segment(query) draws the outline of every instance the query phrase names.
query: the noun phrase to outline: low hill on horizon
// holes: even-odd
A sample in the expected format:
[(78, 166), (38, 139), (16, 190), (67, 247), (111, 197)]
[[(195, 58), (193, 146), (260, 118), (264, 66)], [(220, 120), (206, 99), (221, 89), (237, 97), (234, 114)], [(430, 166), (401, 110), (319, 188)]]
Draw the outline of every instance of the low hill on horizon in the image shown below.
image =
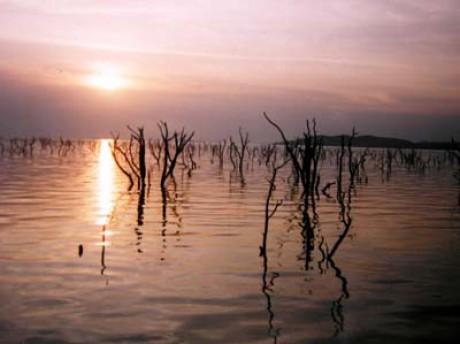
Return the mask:
[[(415, 142), (408, 140), (396, 138), (382, 137), (370, 135), (359, 135), (354, 137), (353, 142), (353, 147), (376, 148), (394, 148), (425, 149), (444, 150), (448, 150), (452, 148), (452, 143), (448, 141), (427, 141)], [(342, 135), (331, 136), (325, 135), (318, 135), (319, 138), (322, 138), (324, 146), (341, 146), (341, 139)], [(347, 145), (350, 138), (349, 134), (344, 136), (345, 145)]]

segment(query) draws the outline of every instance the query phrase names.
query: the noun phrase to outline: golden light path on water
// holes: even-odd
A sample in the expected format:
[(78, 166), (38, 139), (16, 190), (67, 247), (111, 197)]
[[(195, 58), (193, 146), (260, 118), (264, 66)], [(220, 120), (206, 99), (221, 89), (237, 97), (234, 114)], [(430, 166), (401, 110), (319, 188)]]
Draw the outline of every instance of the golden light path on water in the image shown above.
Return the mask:
[(98, 205), (99, 209), (96, 224), (103, 226), (108, 224), (109, 219), (114, 206), (114, 181), (115, 177), (114, 170), (114, 164), (109, 143), (110, 140), (104, 139), (100, 142), (98, 169)]

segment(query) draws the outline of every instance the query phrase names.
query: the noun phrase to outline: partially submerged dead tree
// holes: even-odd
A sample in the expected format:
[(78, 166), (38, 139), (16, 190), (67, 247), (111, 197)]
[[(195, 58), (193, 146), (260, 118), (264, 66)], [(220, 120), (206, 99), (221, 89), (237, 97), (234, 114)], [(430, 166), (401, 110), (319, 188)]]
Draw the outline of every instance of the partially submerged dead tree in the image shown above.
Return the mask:
[(273, 161), (273, 166), (271, 178), (267, 180), (269, 184), (269, 188), (265, 204), (265, 216), (263, 237), (262, 244), (260, 247), (260, 256), (266, 255), (266, 250), (268, 235), (268, 229), (269, 221), (273, 216), (277, 210), (280, 205), (282, 204), (282, 200), (277, 200), (274, 206), (270, 211), (270, 205), (273, 193), (276, 188), (275, 180), (276, 181), (278, 171), (284, 167), (290, 160), (285, 160), (282, 164), (275, 166), (275, 161)]
[(148, 141), (148, 145), (150, 152), (152, 155), (157, 164), (158, 168), (160, 166), (161, 162), (162, 155), (163, 149), (163, 142), (164, 141), (155, 139), (156, 140), (150, 139)]
[(163, 160), (161, 177), (160, 184), (162, 193), (166, 193), (166, 182), (169, 177), (173, 176), (174, 170), (177, 164), (178, 159), (181, 154), (183, 154), (184, 150), (194, 136), (194, 131), (190, 134), (186, 133), (184, 128), (180, 133), (175, 131), (171, 134), (166, 123), (161, 121), (158, 125), (161, 135), (163, 152), (162, 155)]
[(190, 177), (193, 170), (195, 170), (198, 166), (194, 158), (196, 151), (196, 146), (192, 143), (191, 143), (187, 145), (186, 146), (182, 155), (181, 153), (182, 159), (182, 166), (188, 170), (188, 176)]
[(345, 152), (345, 148), (344, 137), (342, 134), (341, 139), (341, 144), (340, 149), (337, 154), (338, 175), (337, 176), (337, 200), (341, 200), (343, 197), (343, 190), (342, 192), (343, 187), (342, 183), (343, 177), (343, 163)]
[[(457, 181), (459, 185), (460, 183), (460, 148), (459, 144), (455, 142), (453, 138), (452, 139), (452, 149), (450, 150), (450, 154), (454, 157), (457, 163), (457, 170), (454, 174), (454, 177)], [(458, 200), (458, 206), (460, 206), (460, 191), (459, 189)]]
[(274, 317), (274, 313), (272, 309), (272, 305), (270, 293), (274, 284), (274, 280), (280, 275), (276, 272), (273, 272), (270, 280), (268, 277), (268, 263), (267, 246), (269, 221), (282, 203), (282, 200), (277, 200), (274, 206), (270, 210), (270, 205), (273, 193), (276, 188), (276, 180), (278, 171), (284, 167), (289, 162), (286, 159), (282, 164), (275, 166), (277, 160), (273, 159), (272, 164), (272, 172), (271, 177), (267, 180), (269, 184), (269, 188), (265, 204), (265, 218), (262, 244), (260, 247), (260, 255), (263, 259), (262, 286), (262, 292), (266, 298), (267, 302), (266, 308), (268, 313), (268, 335), (273, 338), (275, 343), (279, 334), (279, 329), (275, 328), (273, 324)]
[(357, 179), (359, 183), (363, 182), (367, 183), (368, 179), (365, 167), (366, 159), (369, 153), (369, 148), (367, 148), (363, 151), (359, 152), (358, 166), (357, 169)]
[(354, 187), (355, 173), (359, 166), (358, 162), (353, 162), (352, 141), (356, 133), (354, 128), (347, 144), (348, 152), (349, 180), (347, 189), (343, 191), (342, 179), (343, 165), (343, 161), (345, 149), (344, 144), (344, 135), (341, 139), (341, 146), (338, 163), (337, 191), (337, 201), (340, 207), (339, 215), (339, 219), (344, 226), (342, 232), (337, 239), (327, 257), (329, 261), (333, 262), (332, 260), (334, 255), (348, 234), (351, 227), (352, 220), (351, 213), (351, 205), (352, 197), (351, 192)]
[[(11, 138), (9, 141), (9, 152), (11, 156), (14, 155), (20, 155), (25, 156), (27, 155), (32, 156), (33, 154), (33, 147), (36, 142), (36, 138), (32, 137), (31, 139), (25, 138)], [(0, 153), (3, 154), (5, 150), (5, 147), (1, 141), (0, 143)]]
[(224, 160), (224, 155), (227, 142), (224, 138), (224, 140), (216, 146), (217, 154), (219, 161), (219, 168), (221, 169), (223, 168)]
[(135, 168), (131, 164), (127, 151), (126, 144), (119, 141), (119, 135), (112, 134), (113, 139), (113, 143), (110, 144), (112, 155), (117, 166), (120, 170), (128, 179), (130, 183), (128, 189), (131, 190), (134, 184), (134, 180), (133, 176), (134, 174), (137, 178)]
[(263, 113), (264, 117), (271, 125), (275, 127), (280, 134), (287, 154), (290, 158), (293, 167), (296, 173), (299, 178), (303, 188), (302, 197), (304, 204), (304, 211), (308, 211), (310, 197), (314, 202), (314, 194), (319, 177), (318, 170), (318, 165), (322, 149), (322, 139), (318, 138), (316, 128), (316, 121), (313, 119), (313, 126), (311, 129), (309, 120), (306, 121), (307, 129), (303, 134), (302, 139), (298, 138), (292, 141), (287, 139), (283, 131), (280, 126), (270, 119), (266, 113)]
[(270, 144), (265, 147), (262, 147), (261, 153), (263, 158), (264, 156), (265, 158), (265, 164), (268, 168), (270, 162), (272, 158), (276, 161), (277, 155), (277, 145), (275, 144), (270, 145)]
[[(306, 263), (305, 268), (308, 269), (308, 264), (311, 259), (311, 254), (314, 248), (314, 232), (316, 217), (314, 193), (318, 188), (316, 184), (319, 183), (319, 175), (318, 170), (319, 162), (322, 150), (322, 139), (317, 138), (316, 121), (313, 119), (313, 127), (310, 129), (310, 121), (306, 122), (307, 129), (303, 134), (302, 140), (299, 138), (293, 141), (288, 140), (280, 126), (270, 119), (266, 113), (263, 114), (266, 120), (273, 126), (274, 126), (281, 136), (285, 148), (286, 154), (290, 159), (294, 172), (301, 183), (302, 189), (301, 200), (303, 204), (302, 233), (304, 240), (305, 261)], [(313, 210), (313, 224), (309, 214), (309, 210), (310, 204)], [(309, 201), (311, 198), (311, 204)]]
[[(241, 127), (239, 129), (239, 134), (240, 144), (236, 145), (231, 136), (230, 138), (230, 157), (233, 165), (235, 169), (238, 168), (240, 178), (244, 182), (244, 173), (243, 175), (245, 154), (247, 153), (247, 146), (249, 142), (249, 133), (243, 134)], [(236, 156), (236, 162), (234, 159), (233, 154), (237, 155)]]
[(354, 159), (352, 147), (354, 138), (357, 134), (354, 127), (353, 127), (352, 132), (352, 133), (348, 140), (347, 148), (348, 152), (348, 165), (350, 180), (350, 188), (353, 188), (354, 186), (355, 181), (357, 173), (358, 173), (359, 163), (357, 159)]
[[(147, 173), (146, 169), (146, 165), (145, 156), (146, 148), (144, 134), (144, 127), (139, 127), (135, 132), (129, 125), (128, 128), (131, 131), (130, 150), (129, 149), (131, 159), (133, 164), (136, 168), (139, 174), (138, 185), (139, 189), (145, 189), (145, 182)], [(131, 144), (134, 140), (137, 144), (137, 160), (132, 154)]]
[(460, 183), (460, 145), (452, 139), (452, 147), (450, 151), (450, 154), (455, 158), (457, 165), (457, 170), (454, 174), (454, 178)]
[(135, 179), (139, 190), (143, 190), (145, 187), (146, 172), (145, 151), (145, 144), (144, 131), (143, 127), (139, 127), (136, 131), (127, 126), (131, 133), (129, 143), (119, 141), (119, 135), (116, 136), (112, 134), (114, 143), (110, 144), (112, 155), (117, 166), (128, 179), (130, 183), (129, 190), (133, 187)]

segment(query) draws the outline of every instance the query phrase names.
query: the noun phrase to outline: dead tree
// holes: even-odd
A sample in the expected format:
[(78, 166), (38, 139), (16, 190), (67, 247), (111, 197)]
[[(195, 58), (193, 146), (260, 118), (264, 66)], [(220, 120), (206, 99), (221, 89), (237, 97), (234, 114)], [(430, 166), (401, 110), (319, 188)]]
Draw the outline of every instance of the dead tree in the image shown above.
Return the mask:
[(139, 127), (135, 132), (131, 127), (127, 126), (131, 133), (130, 137), (129, 144), (119, 142), (119, 135), (116, 136), (112, 134), (113, 140), (112, 144), (110, 144), (112, 155), (117, 166), (128, 179), (130, 183), (129, 189), (132, 189), (135, 179), (139, 190), (143, 190), (145, 187), (145, 181), (147, 173), (146, 171), (145, 154), (145, 146), (144, 131), (143, 127)]
[(182, 166), (186, 168), (188, 171), (188, 176), (191, 176), (191, 172), (198, 167), (197, 163), (194, 159), (195, 151), (196, 153), (196, 148), (194, 144), (191, 143), (186, 146), (184, 151), (182, 155)]
[(181, 154), (183, 154), (185, 148), (194, 136), (194, 131), (190, 134), (185, 133), (185, 128), (180, 133), (176, 131), (171, 134), (166, 123), (161, 121), (158, 125), (160, 131), (162, 142), (163, 151), (162, 156), (163, 158), (162, 171), (160, 183), (161, 189), (163, 194), (166, 194), (166, 182), (169, 177), (173, 176), (174, 170), (177, 164), (178, 159)]
[(452, 139), (452, 147), (450, 151), (451, 156), (454, 157), (457, 163), (457, 166), (458, 170), (454, 173), (454, 177), (460, 184), (460, 148), (459, 144)]
[(36, 143), (36, 139), (35, 137), (31, 137), (33, 138), (29, 141), (28, 146), (29, 144), (29, 153), (31, 157), (33, 155), (34, 145)]
[(360, 184), (361, 182), (362, 184), (363, 180), (367, 183), (367, 177), (365, 168), (366, 158), (368, 154), (369, 150), (369, 148), (364, 149), (366, 150), (360, 152), (359, 154), (359, 158), (357, 162), (358, 163), (357, 172), (357, 179)]
[(224, 155), (227, 142), (224, 138), (223, 142), (219, 143), (217, 146), (217, 153), (219, 161), (219, 168), (221, 169), (223, 168), (224, 160)]
[(314, 223), (312, 224), (309, 213), (310, 204), (308, 199), (312, 200), (311, 204), (315, 219), (315, 206), (314, 193), (316, 188), (316, 183), (319, 182), (318, 163), (322, 148), (322, 140), (317, 138), (316, 123), (313, 119), (313, 127), (311, 130), (309, 121), (306, 122), (307, 129), (303, 134), (302, 141), (299, 138), (294, 141), (288, 140), (280, 126), (270, 119), (266, 113), (263, 113), (266, 120), (277, 129), (282, 138), (287, 155), (290, 159), (292, 166), (300, 180), (303, 188), (301, 198), (303, 205), (302, 235), (304, 239), (306, 268), (308, 270), (308, 264), (311, 258), (311, 253), (314, 248)]
[(344, 227), (342, 232), (339, 236), (328, 255), (328, 260), (331, 261), (334, 255), (348, 234), (351, 227), (352, 220), (351, 213), (351, 205), (352, 197), (351, 192), (354, 186), (355, 173), (359, 165), (358, 163), (354, 163), (352, 157), (352, 141), (356, 133), (354, 128), (347, 144), (348, 150), (349, 179), (347, 191), (342, 191), (342, 175), (344, 151), (344, 137), (341, 138), (341, 147), (339, 161), (339, 175), (337, 178), (338, 189), (337, 196), (337, 200), (340, 207), (339, 216), (340, 221), (343, 223)]
[[(127, 126), (131, 132), (130, 147), (129, 151), (131, 160), (133, 164), (136, 168), (138, 172), (138, 185), (139, 189), (145, 189), (145, 182), (147, 173), (145, 157), (146, 149), (144, 134), (144, 127), (138, 127), (137, 131), (133, 130), (130, 126)], [(137, 145), (137, 159), (133, 154), (132, 147), (131, 143), (135, 141)]]
[[(457, 165), (457, 170), (453, 175), (455, 179), (456, 179), (458, 184), (460, 184), (460, 146), (455, 142), (453, 138), (452, 139), (452, 148), (450, 151), (451, 156), (452, 156), (456, 159)], [(458, 200), (458, 204), (460, 207), (460, 191), (459, 189)]]
[[(244, 180), (244, 173), (243, 175), (244, 163), (245, 155), (247, 151), (247, 146), (249, 142), (249, 135), (248, 131), (244, 136), (241, 128), (240, 126), (239, 131), (240, 146), (236, 145), (231, 136), (230, 139), (230, 146), (231, 148), (230, 153), (232, 161), (233, 164), (235, 168), (238, 167), (240, 179)], [(236, 163), (233, 159), (232, 155), (233, 151), (236, 155), (237, 159)]]
[(72, 148), (76, 148), (73, 145), (72, 141), (69, 139), (64, 140), (61, 136), (60, 138), (60, 145), (58, 151), (58, 155), (62, 156), (66, 156), (72, 149)]
[(350, 187), (353, 188), (354, 186), (356, 175), (357, 174), (359, 165), (357, 159), (355, 159), (354, 160), (352, 147), (353, 141), (357, 133), (356, 134), (355, 128), (353, 128), (352, 133), (348, 140), (347, 148), (348, 152), (348, 165), (350, 180)]
[(313, 127), (311, 131), (309, 120), (307, 120), (307, 131), (304, 132), (302, 140), (298, 138), (293, 141), (288, 140), (280, 126), (270, 119), (266, 113), (263, 113), (264, 117), (271, 125), (275, 127), (280, 134), (284, 144), (285, 149), (295, 171), (301, 182), (303, 189), (302, 197), (304, 204), (304, 211), (308, 211), (309, 199), (314, 193), (318, 179), (318, 163), (322, 148), (322, 139), (317, 138), (316, 121), (313, 119)]
[(281, 164), (275, 167), (275, 160), (272, 164), (273, 166), (271, 178), (267, 180), (269, 184), (269, 188), (265, 204), (265, 216), (263, 237), (262, 244), (260, 247), (260, 256), (266, 255), (266, 251), (268, 235), (268, 229), (269, 221), (273, 216), (277, 210), (280, 205), (282, 204), (282, 200), (277, 200), (274, 206), (270, 211), (270, 205), (273, 193), (276, 189), (276, 185), (275, 183), (278, 171), (284, 167), (290, 160), (286, 160)]
[(270, 145), (270, 144), (265, 147), (262, 147), (262, 152), (261, 150), (262, 156), (265, 156), (265, 164), (268, 168), (271, 159), (273, 156), (274, 160), (276, 160), (277, 150), (277, 145), (275, 144)]
[(345, 150), (344, 137), (342, 134), (341, 139), (341, 145), (340, 149), (337, 154), (338, 175), (337, 176), (337, 200), (339, 200), (343, 198), (343, 187), (342, 183), (343, 169), (343, 161), (345, 153)]
[(163, 151), (163, 141), (158, 140), (154, 140), (150, 139), (149, 141), (148, 139), (148, 145), (150, 152), (152, 155), (157, 164), (157, 166), (160, 166), (162, 156), (161, 155)]
[[(323, 148), (322, 139), (317, 139), (316, 122), (313, 118), (313, 141), (309, 143), (310, 149), (310, 153), (312, 156), (313, 164), (311, 180), (310, 195), (312, 199), (312, 202), (314, 202), (315, 194), (319, 197), (319, 190), (318, 192), (320, 181), (320, 176), (318, 170), (320, 160), (323, 152)], [(307, 122), (307, 127), (309, 131), (308, 120)]]
[(134, 174), (137, 178), (135, 168), (131, 164), (129, 157), (127, 153), (125, 145), (119, 142), (119, 135), (115, 136), (112, 132), (113, 141), (110, 145), (111, 150), (115, 163), (120, 170), (128, 179), (130, 183), (128, 189), (131, 190), (134, 184), (134, 180), (133, 176)]

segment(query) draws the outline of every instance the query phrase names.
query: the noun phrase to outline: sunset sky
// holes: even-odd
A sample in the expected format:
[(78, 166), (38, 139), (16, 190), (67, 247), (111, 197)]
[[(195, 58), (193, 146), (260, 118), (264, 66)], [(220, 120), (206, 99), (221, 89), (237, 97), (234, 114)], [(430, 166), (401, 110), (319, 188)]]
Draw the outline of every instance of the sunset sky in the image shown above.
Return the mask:
[(82, 137), (108, 137), (111, 131), (123, 131), (126, 124), (145, 125), (149, 134), (156, 132), (156, 121), (166, 120), (173, 126), (194, 129), (201, 139), (220, 139), (237, 132), (239, 126), (246, 128), (254, 140), (268, 140), (276, 136), (272, 128), (261, 117), (265, 110), (292, 135), (299, 133), (306, 118), (316, 117), (321, 132), (329, 134), (349, 132), (354, 125), (360, 133), (410, 138), (415, 140), (460, 138), (460, 6), (458, 0), (392, 0), (370, 1), (348, 0), (315, 1), (303, 0), (264, 0), (238, 1), (216, 0), (140, 1), (0, 0), (0, 136), (43, 135)]

